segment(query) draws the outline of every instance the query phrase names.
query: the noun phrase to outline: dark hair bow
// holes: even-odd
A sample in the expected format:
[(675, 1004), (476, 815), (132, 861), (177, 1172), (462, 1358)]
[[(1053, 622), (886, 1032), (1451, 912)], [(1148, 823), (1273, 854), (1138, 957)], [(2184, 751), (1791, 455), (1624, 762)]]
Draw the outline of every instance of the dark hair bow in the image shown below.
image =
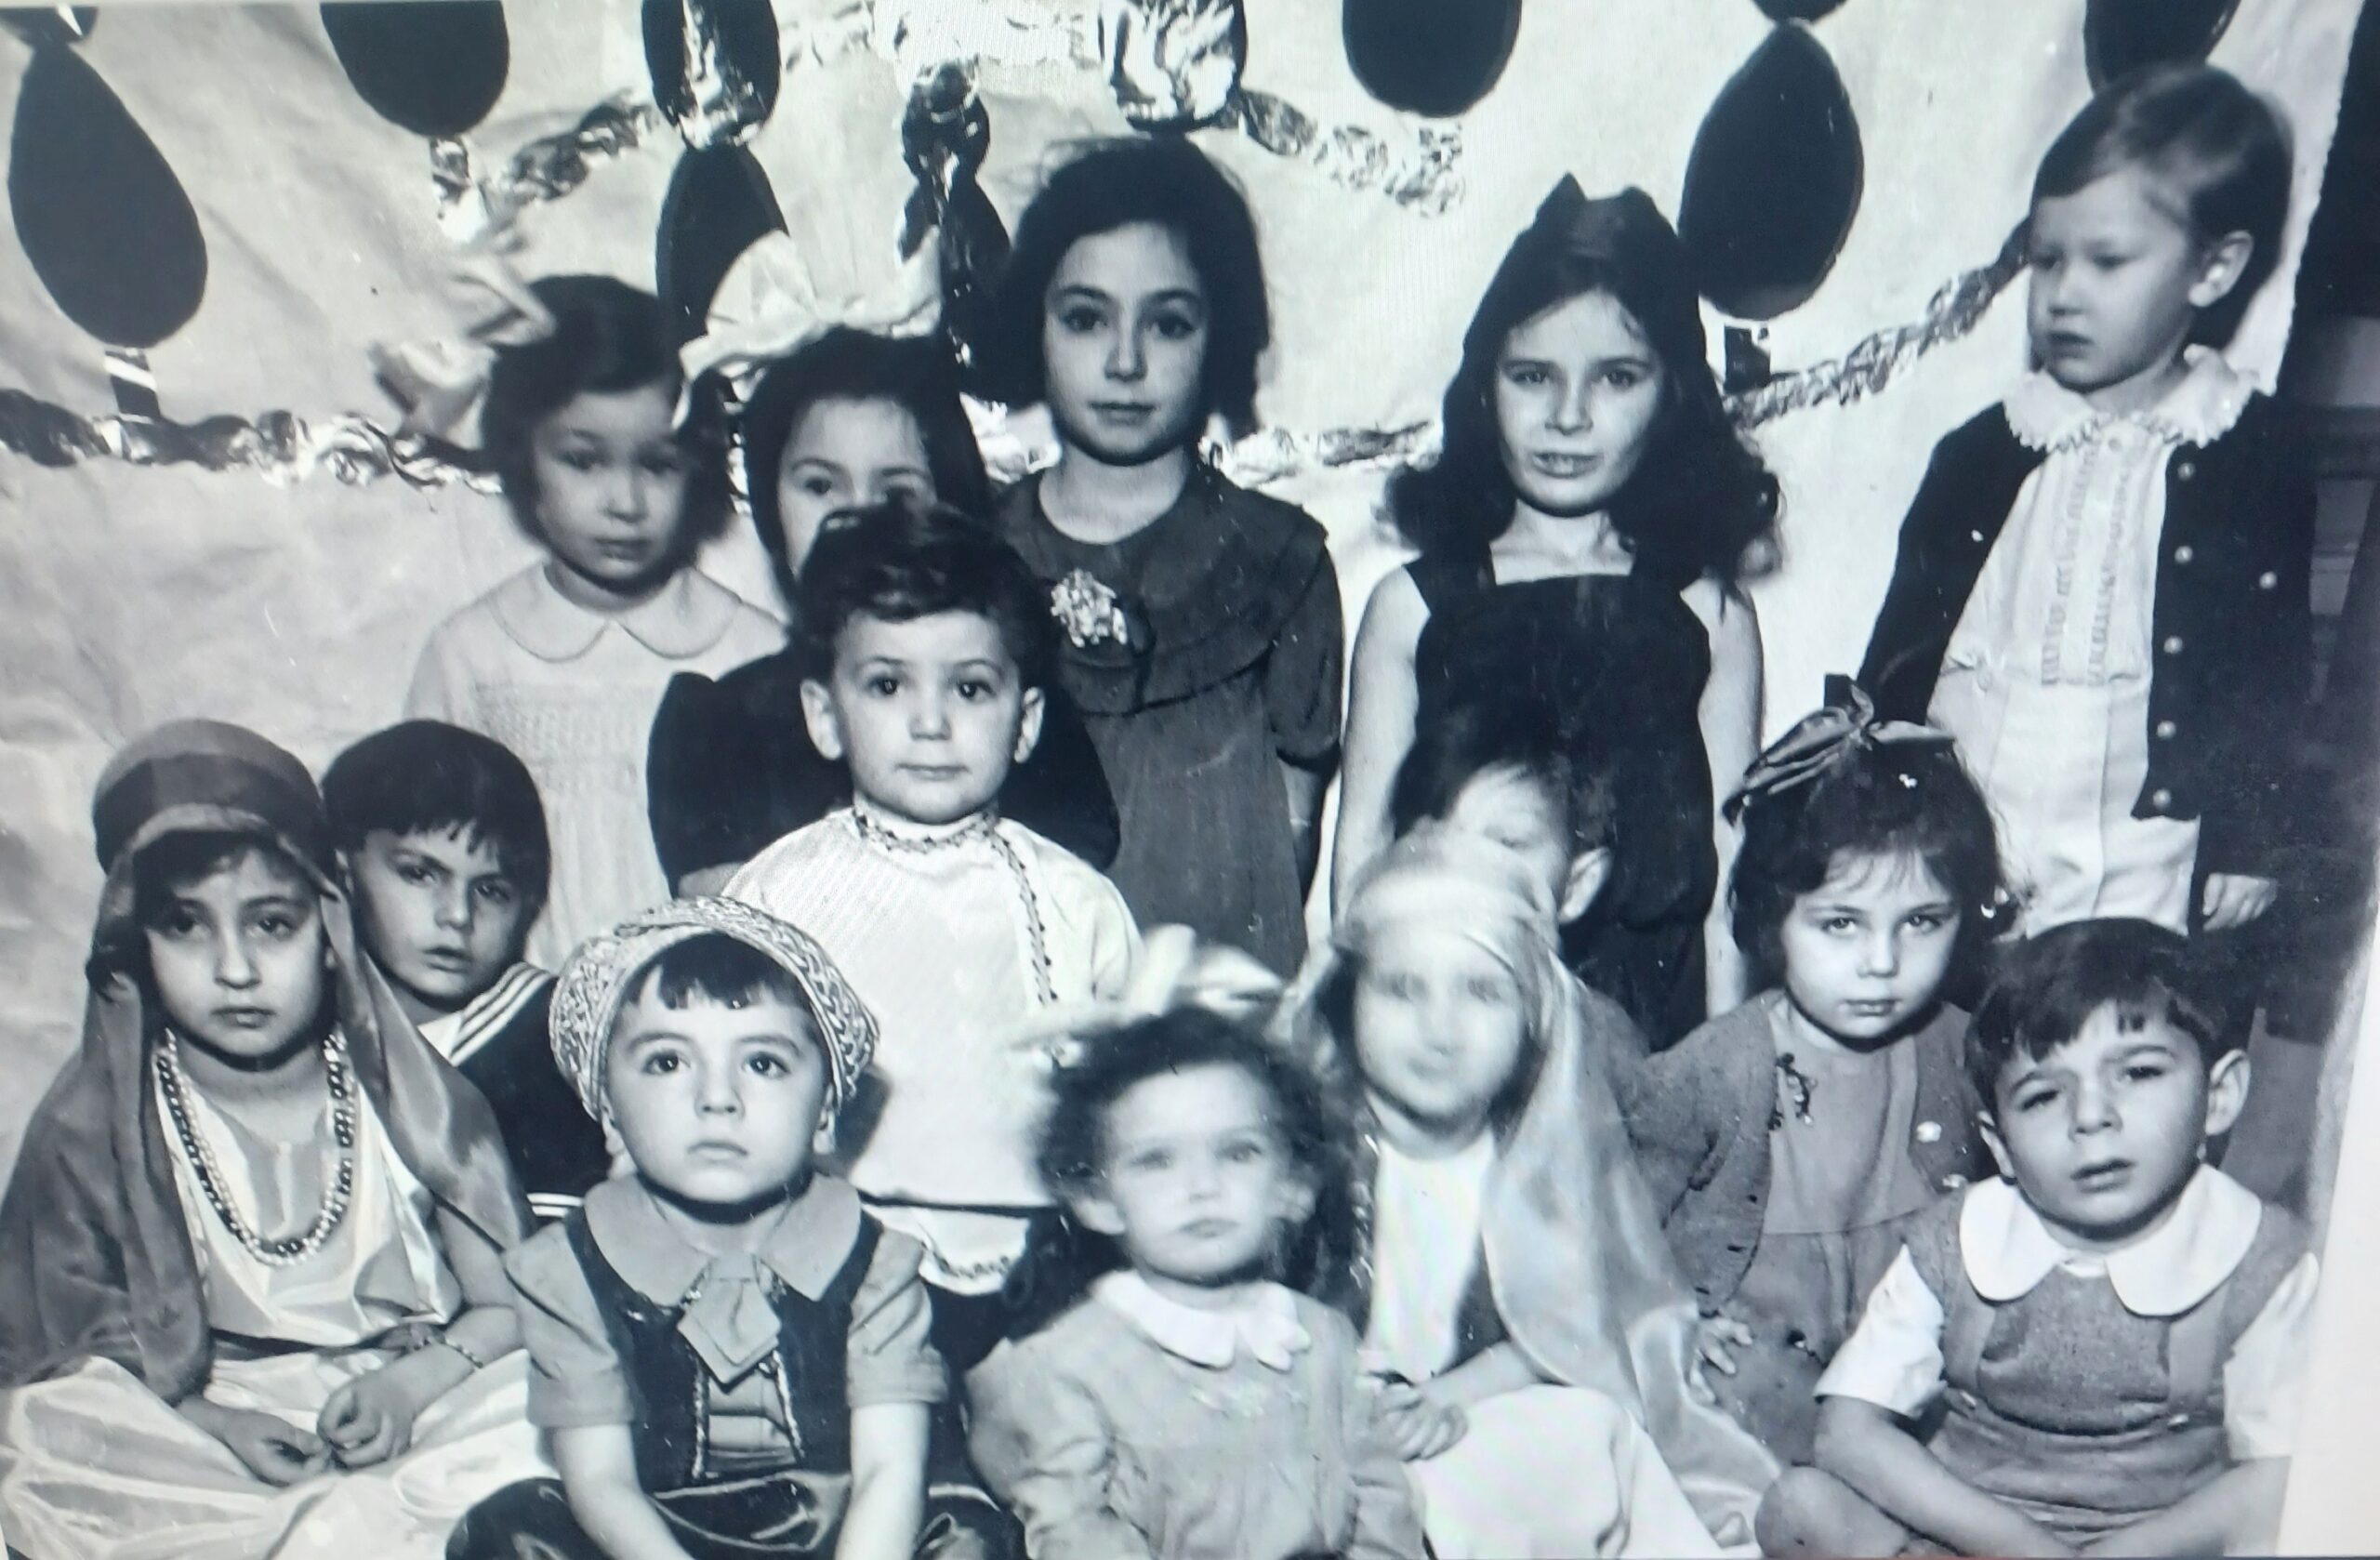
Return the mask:
[(1949, 734), (1924, 724), (1879, 719), (1869, 693), (1846, 677), (1829, 676), (1824, 707), (1801, 721), (1758, 757), (1724, 806), (1723, 816), (1734, 823), (1751, 802), (1804, 786), (1858, 754), (1884, 747), (1950, 747), (1954, 740)]

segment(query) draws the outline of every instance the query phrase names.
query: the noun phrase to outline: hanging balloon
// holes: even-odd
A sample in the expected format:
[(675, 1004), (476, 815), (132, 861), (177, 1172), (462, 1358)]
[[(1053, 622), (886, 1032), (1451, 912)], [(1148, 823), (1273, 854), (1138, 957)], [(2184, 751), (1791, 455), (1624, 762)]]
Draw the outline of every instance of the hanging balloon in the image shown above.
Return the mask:
[(1827, 50), (1804, 28), (1789, 23), (1777, 28), (1721, 91), (1703, 120), (1691, 151), (1679, 210), (1679, 233), (1696, 259), (1702, 292), (1719, 310), (1739, 319), (1771, 319), (1805, 303), (1826, 278), (1857, 215), (1864, 180), (1863, 153), (1852, 106)]
[(481, 123), (501, 95), (509, 73), (509, 35), (500, 0), (364, 0), (321, 6), (322, 23), (341, 67), (359, 95), (383, 118), (414, 134), (433, 139), (460, 136)]
[(685, 152), (673, 175), (661, 212), (656, 252), (656, 291), (671, 318), (681, 343), (704, 333), (707, 311), (728, 268), (761, 234), (785, 230), (784, 218), (764, 171), (747, 151), (740, 147), (723, 146)]
[(2237, 9), (2238, 0), (2089, 0), (2084, 18), (2085, 56), (2089, 77), (2096, 90), (2136, 69), (2152, 63), (2202, 61), (2224, 33)]
[(1815, 21), (1839, 7), (1844, 0), (1755, 0), (1762, 11), (1774, 21)]
[(656, 103), (690, 147), (697, 151), (747, 140), (768, 118), (776, 104), (781, 76), (778, 31), (770, 0), (644, 0), (641, 16), (645, 53)]
[(141, 350), (164, 340), (191, 320), (204, 297), (207, 270), (205, 244), (193, 207), (167, 163), (123, 104), (79, 54), (62, 47), (36, 48), (20, 88), (7, 186), (17, 235), (33, 269), (60, 310), (80, 327), (108, 345)]
[(1494, 87), (1512, 52), (1520, 22), (1521, 0), (1342, 0), (1342, 41), (1351, 68), (1367, 91), (1387, 106), (1432, 117), (1450, 117), (1470, 110)]
[(79, 44), (90, 35), (98, 17), (94, 7), (60, 6), (36, 9), (11, 7), (0, 10), (0, 25), (32, 46)]
[(1002, 220), (976, 179), (990, 145), (989, 119), (966, 69), (952, 62), (940, 67), (914, 86), (902, 126), (903, 155), (918, 182), (905, 210), (899, 250), (904, 258), (917, 254), (929, 231), (937, 232), (937, 262), (942, 297), (940, 325), (970, 392), (996, 400), (984, 360), (998, 280), (1009, 255), (1009, 237)]
[(1117, 104), (1130, 123), (1144, 130), (1186, 130), (1211, 125), (1231, 107), (1247, 59), (1247, 26), (1240, 0), (1120, 0), (1103, 20), (1104, 51)]

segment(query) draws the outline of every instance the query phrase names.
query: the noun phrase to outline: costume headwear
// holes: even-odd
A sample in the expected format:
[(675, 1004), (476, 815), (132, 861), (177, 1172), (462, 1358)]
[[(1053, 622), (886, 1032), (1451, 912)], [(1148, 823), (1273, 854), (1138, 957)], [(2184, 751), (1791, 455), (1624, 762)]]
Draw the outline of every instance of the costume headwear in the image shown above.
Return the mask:
[(671, 901), (632, 917), (611, 932), (591, 937), (573, 954), (558, 979), (550, 1007), (549, 1028), (556, 1062), (592, 1117), (604, 1119), (605, 1057), (614, 1022), (654, 960), (672, 946), (707, 934), (725, 935), (765, 955), (793, 978), (807, 1003), (827, 1063), (828, 1085), (822, 1113), (829, 1124), (856, 1090), (869, 1064), (879, 1034), (875, 1018), (825, 952), (811, 937), (783, 920), (738, 900), (707, 897)]
[(1865, 690), (1846, 677), (1830, 676), (1826, 681), (1826, 705), (1801, 721), (1760, 755), (1725, 804), (1725, 817), (1734, 822), (1750, 804), (1816, 781), (1818, 777), (1871, 751), (1888, 747), (1948, 750), (1954, 745), (1950, 734), (1924, 724), (1879, 719), (1873, 702)]

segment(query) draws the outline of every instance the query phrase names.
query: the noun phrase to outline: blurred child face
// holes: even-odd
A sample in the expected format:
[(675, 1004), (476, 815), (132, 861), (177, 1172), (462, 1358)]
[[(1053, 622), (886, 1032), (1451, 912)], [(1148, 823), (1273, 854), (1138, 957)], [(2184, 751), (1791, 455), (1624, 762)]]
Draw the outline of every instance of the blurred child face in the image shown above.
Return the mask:
[(610, 1121), (642, 1179), (679, 1202), (698, 1207), (735, 1208), (779, 1196), (806, 1174), (819, 1130), (828, 1073), (817, 1030), (807, 1010), (767, 993), (730, 1004), (694, 991), (679, 1009), (659, 1001), (657, 979), (648, 976), (641, 992), (622, 1007), (610, 1038), (604, 1077)]
[(502, 867), (491, 840), (460, 826), (406, 833), (372, 829), (348, 862), (362, 938), (377, 963), (420, 1016), (456, 1011), (487, 989), (519, 958), (532, 906), (529, 898)]
[(1238, 1065), (1210, 1064), (1145, 1078), (1123, 1092), (1107, 1109), (1104, 1135), (1104, 1164), (1098, 1193), (1084, 1197), (1081, 1214), (1091, 1226), (1118, 1239), (1137, 1270), (1163, 1289), (1178, 1295), (1259, 1276), (1283, 1224), (1304, 1217), (1313, 1196), (1271, 1117), (1271, 1099), (1264, 1086)]
[(2248, 1088), (2248, 1060), (2235, 1051), (2208, 1069), (2197, 1042), (2161, 1015), (2126, 1018), (2112, 1004), (2094, 1013), (2074, 1038), (2038, 1061), (2019, 1055), (2002, 1069), (1985, 1134), (2002, 1169), (2044, 1221), (2079, 1249), (2107, 1249), (2138, 1237), (2163, 1217), (2196, 1170), (2205, 1139), (2228, 1130), (2237, 1119)]
[(1135, 466), (1192, 444), (1207, 418), (1203, 381), (1210, 309), (1207, 293), (1185, 245), (1170, 229), (1153, 223), (1137, 223), (1081, 238), (1064, 255), (1045, 297), (1042, 343), (1047, 404), (1064, 443), (1107, 465)]
[(565, 597), (595, 610), (616, 610), (651, 595), (681, 563), (681, 527), (689, 482), (689, 458), (673, 437), (674, 393), (669, 386), (656, 384), (619, 392), (581, 394), (538, 425), (531, 439), (537, 528), (555, 563), (550, 577)]
[(1463, 784), (1441, 823), (1449, 830), (1484, 839), (1511, 851), (1520, 858), (1541, 904), (1566, 924), (1590, 908), (1608, 872), (1609, 857), (1605, 850), (1576, 853), (1567, 817), (1567, 801), (1544, 778), (1514, 765), (1499, 765), (1480, 772)]
[(2236, 281), (2236, 267), (2206, 252), (2180, 216), (2176, 199), (2139, 166), (2124, 166), (2068, 195), (2042, 199), (2030, 218), (2028, 324), (2032, 351), (2056, 382), (2111, 412), (2138, 409), (2154, 402), (2183, 347), (2197, 312), (2219, 300)]
[(1012, 764), (1029, 753), (1039, 733), (1042, 692), (1025, 689), (996, 623), (978, 613), (948, 612), (899, 622), (856, 614), (840, 635), (831, 681), (803, 683), (804, 708), (813, 743), (825, 756), (847, 762), (857, 796), (899, 818), (933, 825), (961, 821), (993, 803)]
[(1956, 901), (1925, 860), (1914, 854), (1884, 855), (1838, 853), (1826, 882), (1795, 901), (1779, 931), (1787, 993), (1796, 1011), (1824, 1035), (1856, 1051), (1890, 1039), (1927, 1014), (1949, 971), (1958, 939), (1961, 913)]
[(326, 948), (317, 889), (307, 879), (268, 852), (253, 849), (203, 878), (172, 886), (164, 913), (144, 930), (152, 977), (166, 1021), (186, 1039), (226, 1062), (249, 1063), (276, 1059), (313, 1032), (325, 995)]
[(1592, 292), (1574, 296), (1524, 323), (1509, 334), (1495, 366), (1494, 403), (1502, 463), (1524, 504), (1549, 517), (1579, 517), (1605, 509), (1628, 481), (1650, 440), (1664, 393), (1663, 369), (1629, 311), (1607, 293)]
[(1528, 1013), (1526, 994), (1513, 971), (1489, 949), (1457, 929), (1408, 922), (1382, 929), (1366, 950), (1355, 988), (1353, 1017), (1355, 1061), (1373, 1104), (1450, 1149), (1474, 1142), (1520, 1066), (1527, 1040)]
[(801, 416), (785, 449), (777, 478), (777, 495), (791, 572), (798, 575), (826, 518), (838, 511), (878, 504), (900, 496), (931, 500), (935, 495), (924, 442), (914, 417), (899, 403), (887, 400), (827, 399), (813, 403)]

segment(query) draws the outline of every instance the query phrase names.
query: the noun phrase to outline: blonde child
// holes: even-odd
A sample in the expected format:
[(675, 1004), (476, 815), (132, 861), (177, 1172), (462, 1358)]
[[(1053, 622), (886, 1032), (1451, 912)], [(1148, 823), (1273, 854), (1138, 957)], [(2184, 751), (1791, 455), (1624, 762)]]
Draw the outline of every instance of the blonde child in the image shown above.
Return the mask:
[(2166, 65), (2115, 82), (2082, 111), (2048, 150), (2033, 185), (2028, 326), (2036, 367), (2004, 401), (1942, 440), (1904, 523), (1893, 579), (1874, 626), (1860, 676), (1886, 715), (1948, 730), (1993, 809), (2028, 932), (2091, 917), (2142, 917), (2184, 932), (2243, 927), (2275, 903), (2291, 828), (2285, 763), (2308, 691), (2313, 491), (2277, 407), (2225, 362), (2220, 350), (2279, 258), (2292, 174), (2284, 130), (2272, 111), (2224, 72)]

